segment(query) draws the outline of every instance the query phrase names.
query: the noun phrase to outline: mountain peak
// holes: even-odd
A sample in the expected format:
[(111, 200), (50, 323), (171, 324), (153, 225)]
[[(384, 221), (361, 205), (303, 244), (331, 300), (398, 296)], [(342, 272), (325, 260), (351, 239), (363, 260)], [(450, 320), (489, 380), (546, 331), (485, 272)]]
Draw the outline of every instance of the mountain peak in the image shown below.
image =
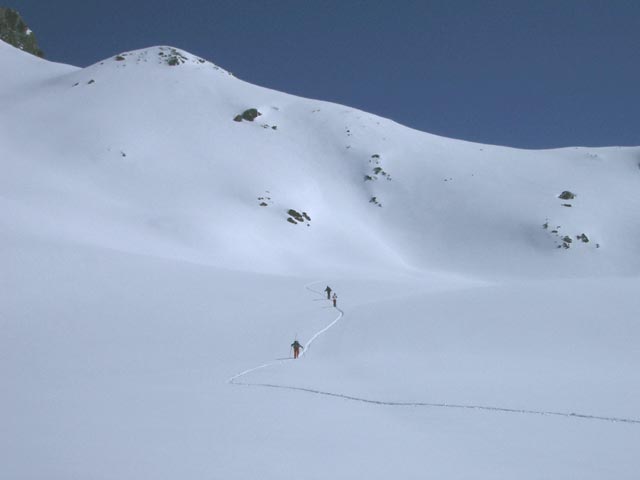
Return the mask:
[[(126, 52), (121, 52), (110, 59), (116, 62), (122, 62), (122, 65), (147, 63), (177, 67), (184, 65), (206, 65), (211, 66), (215, 69), (231, 75), (231, 73), (204, 59), (181, 49), (170, 46), (155, 46)], [(106, 60), (99, 63), (104, 64)]]

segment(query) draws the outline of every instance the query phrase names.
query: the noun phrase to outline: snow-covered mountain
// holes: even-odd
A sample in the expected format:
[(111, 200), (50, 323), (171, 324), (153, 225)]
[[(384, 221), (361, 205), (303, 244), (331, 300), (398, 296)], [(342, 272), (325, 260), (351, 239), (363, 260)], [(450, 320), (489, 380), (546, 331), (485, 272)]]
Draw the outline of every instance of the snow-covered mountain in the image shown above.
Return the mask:
[[(44, 61), (0, 42), (0, 377), (5, 390), (1, 397), (0, 478), (41, 479), (277, 479), (293, 475), (316, 479), (389, 478), (504, 479), (635, 479), (640, 465), (639, 301), (640, 271), (640, 148), (574, 148), (528, 151), (437, 137), (346, 106), (296, 97), (246, 83), (216, 65), (173, 47), (156, 47), (119, 54), (83, 69)], [(302, 359), (291, 361), (288, 347), (296, 337), (306, 347)], [(328, 283), (339, 294), (335, 309), (321, 292)]]
[[(450, 270), (478, 274), (497, 272), (573, 275), (640, 271), (639, 222), (640, 148), (573, 148), (543, 151), (527, 151), (458, 141), (415, 131), (374, 115), (335, 104), (300, 98), (248, 84), (209, 62), (172, 47), (157, 47), (117, 55), (82, 70), (43, 61), (1, 44), (0, 55), (3, 65), (15, 65), (0, 77), (3, 108), (0, 118), (4, 178), (5, 202), (14, 202), (10, 224), (21, 223), (24, 231), (122, 250), (191, 260), (219, 266), (266, 271), (300, 271), (301, 267), (346, 266)], [(253, 107), (261, 114), (252, 121), (233, 121), (236, 116)], [(294, 224), (288, 221), (290, 208), (311, 218)], [(577, 195), (569, 201), (558, 197), (564, 190)]]

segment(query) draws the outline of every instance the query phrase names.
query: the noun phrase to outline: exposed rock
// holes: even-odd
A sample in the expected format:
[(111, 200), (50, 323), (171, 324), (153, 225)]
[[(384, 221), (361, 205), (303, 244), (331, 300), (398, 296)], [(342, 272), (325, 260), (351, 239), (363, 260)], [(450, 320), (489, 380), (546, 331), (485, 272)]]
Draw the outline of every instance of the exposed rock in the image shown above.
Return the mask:
[(44, 53), (39, 47), (34, 33), (27, 25), (17, 11), (9, 8), (0, 7), (0, 39), (11, 45), (24, 51), (40, 57), (44, 57)]

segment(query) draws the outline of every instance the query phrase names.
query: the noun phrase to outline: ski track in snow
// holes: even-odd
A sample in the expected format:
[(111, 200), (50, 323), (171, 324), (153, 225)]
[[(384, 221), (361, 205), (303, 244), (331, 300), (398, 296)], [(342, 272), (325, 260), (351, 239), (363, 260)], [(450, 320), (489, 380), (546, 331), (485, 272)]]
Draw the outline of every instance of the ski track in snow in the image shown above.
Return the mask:
[[(253, 386), (259, 386), (259, 384), (237, 382), (235, 380), (258, 370), (272, 366), (283, 364), (295, 359), (291, 358), (286, 358), (284, 359), (278, 359), (244, 371), (235, 375), (228, 380), (228, 383), (238, 385)], [(311, 338), (304, 346), (299, 358), (302, 358), (308, 351), (312, 343), (321, 335), (331, 328), (343, 317), (344, 313), (341, 309), (336, 308), (340, 314), (329, 324), (324, 328), (314, 334)], [(324, 294), (322, 292), (312, 289), (311, 286), (317, 283), (321, 283), (318, 280), (305, 285), (305, 289), (317, 294), (322, 295)], [(320, 299), (314, 299), (317, 300), (324, 300), (324, 298)]]
[[(494, 406), (420, 402), (398, 402), (377, 400), (302, 387), (262, 383), (238, 382), (237, 379), (258, 370), (272, 366), (283, 364), (294, 359), (292, 358), (276, 360), (241, 372), (228, 379), (228, 383), (235, 385), (271, 388), (303, 392), (376, 405), (403, 407), (424, 407), (478, 410), (529, 415), (551, 416), (612, 422), (617, 423), (640, 424), (640, 419), (591, 415), (572, 412), (564, 412), (510, 408)], [(345, 315), (341, 309), (337, 308), (339, 314), (333, 321), (324, 328), (313, 335), (309, 341), (304, 345), (300, 358), (304, 356), (313, 342), (321, 335), (334, 326)], [(316, 281), (305, 285), (305, 289), (317, 294), (324, 295), (319, 291), (315, 290), (310, 286), (320, 282)], [(321, 298), (313, 301), (325, 300)]]

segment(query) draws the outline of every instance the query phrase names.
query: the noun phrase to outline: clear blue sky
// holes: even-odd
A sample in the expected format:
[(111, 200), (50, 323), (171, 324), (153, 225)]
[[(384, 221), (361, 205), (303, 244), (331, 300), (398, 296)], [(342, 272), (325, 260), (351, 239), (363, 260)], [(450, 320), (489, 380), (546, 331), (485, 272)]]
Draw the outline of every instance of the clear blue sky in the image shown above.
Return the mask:
[(366, 0), (54, 0), (0, 0), (0, 4), (18, 9), (35, 32), (48, 59), (83, 66), (120, 52), (160, 44), (176, 46), (215, 62), (246, 81), (298, 95), (341, 103), (384, 116), (418, 129), (455, 138), (527, 148), (546, 148), (577, 145), (640, 145), (640, 0)]

